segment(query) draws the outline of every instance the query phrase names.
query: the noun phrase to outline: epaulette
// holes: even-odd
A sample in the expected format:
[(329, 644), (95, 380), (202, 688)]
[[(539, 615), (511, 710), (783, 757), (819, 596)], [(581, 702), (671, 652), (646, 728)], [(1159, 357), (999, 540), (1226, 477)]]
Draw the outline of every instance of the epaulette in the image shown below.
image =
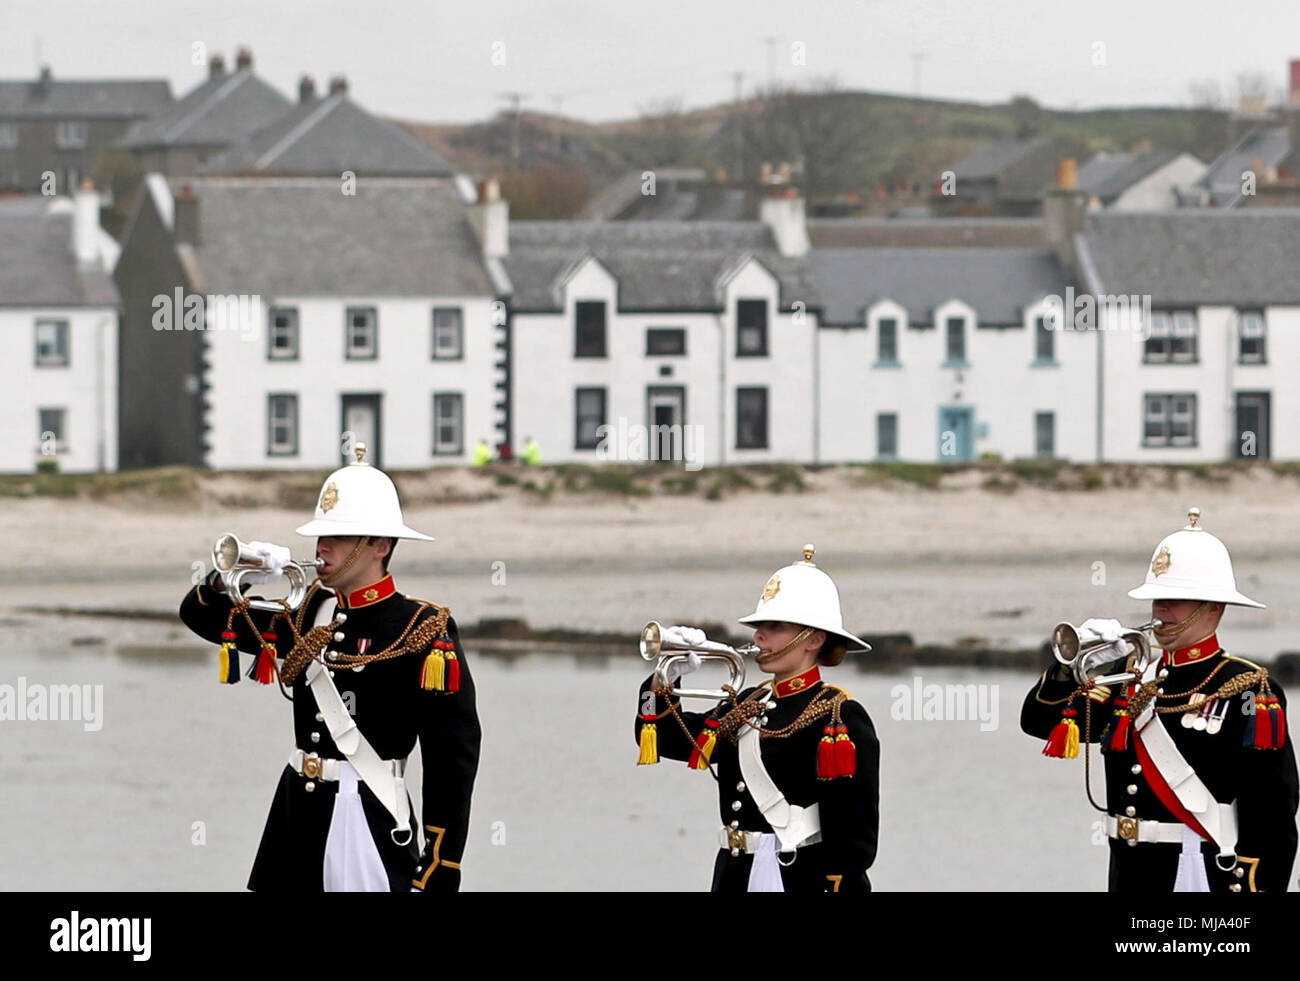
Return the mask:
[(416, 599), (422, 608), (416, 615), (417, 620), (426, 609), (436, 610), (434, 614), (419, 621), (412, 629), (407, 643), (408, 649), (416, 651), (428, 650), (420, 674), (420, 686), (425, 690), (452, 693), (459, 691), (460, 683), (460, 663), (455, 650), (455, 645), (449, 638), (447, 626), (450, 615), (449, 609)]
[(1246, 665), (1254, 671), (1265, 671), (1266, 669), (1259, 665), (1244, 658), (1228, 654), (1224, 651), (1223, 655), (1224, 659), (1237, 662)]

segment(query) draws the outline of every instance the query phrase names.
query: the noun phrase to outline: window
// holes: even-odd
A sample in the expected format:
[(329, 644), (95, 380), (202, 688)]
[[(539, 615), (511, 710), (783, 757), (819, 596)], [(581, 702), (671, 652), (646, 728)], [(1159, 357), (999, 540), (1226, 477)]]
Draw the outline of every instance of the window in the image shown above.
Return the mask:
[(60, 148), (80, 148), (85, 146), (86, 138), (85, 122), (76, 120), (64, 120), (57, 123), (56, 132), (56, 145)]
[(646, 334), (646, 354), (661, 356), (686, 355), (686, 332), (684, 328), (648, 328)]
[(578, 301), (575, 305), (576, 333), (575, 342), (575, 357), (606, 357), (606, 304), (602, 301)]
[(299, 333), (298, 312), (296, 308), (271, 308), (268, 315), (268, 360), (297, 360), (299, 356)]
[(747, 300), (743, 299), (737, 301), (737, 357), (756, 356), (766, 356), (768, 352), (767, 341), (767, 300)]
[(1196, 395), (1191, 393), (1179, 394), (1148, 394), (1144, 396), (1144, 412), (1143, 445), (1155, 447), (1196, 446)]
[(67, 451), (66, 440), (67, 436), (66, 423), (67, 410), (63, 408), (39, 408), (38, 413), (38, 444), (40, 452), (44, 455), (52, 451), (48, 448), (52, 443), (52, 450), (56, 453), (62, 453)]
[(1239, 346), (1238, 363), (1243, 364), (1266, 364), (1266, 348), (1265, 319), (1262, 311), (1241, 311), (1239, 318)]
[(1055, 364), (1055, 332), (1049, 327), (1046, 317), (1040, 315), (1035, 318), (1035, 362), (1041, 364)]
[(1144, 346), (1144, 363), (1195, 363), (1198, 359), (1198, 332), (1196, 315), (1189, 311), (1154, 311), (1151, 315), (1150, 332)]
[(736, 449), (764, 449), (768, 447), (768, 389), (759, 387), (737, 389), (737, 428)]
[(5, 121), (0, 121), (0, 148), (9, 149), (17, 147), (18, 143), (18, 134), (17, 123)]
[(461, 308), (434, 308), (432, 314), (433, 322), (432, 358), (436, 360), (457, 360), (463, 358), (463, 317)]
[(578, 388), (575, 392), (575, 449), (595, 449), (602, 440), (597, 429), (606, 424), (606, 388)]
[(1055, 428), (1054, 412), (1036, 412), (1035, 417), (1035, 456), (1041, 458), (1052, 458), (1055, 454), (1055, 444), (1054, 440)]
[(296, 395), (286, 394), (277, 394), (268, 396), (268, 456), (292, 456), (298, 454), (298, 400)]
[(898, 359), (897, 340), (897, 320), (893, 318), (882, 318), (877, 321), (878, 333), (878, 354), (877, 359), (879, 363), (896, 364)]
[(951, 317), (946, 319), (946, 363), (961, 364), (966, 363), (966, 319), (959, 317)]
[(375, 308), (348, 308), (346, 314), (346, 339), (345, 350), (347, 359), (375, 359), (377, 355), (377, 312)]
[(433, 455), (460, 455), (463, 451), (463, 396), (459, 393), (435, 393), (433, 397)]
[(896, 413), (879, 413), (876, 418), (877, 458), (891, 460), (897, 458), (898, 426), (898, 417)]
[(36, 365), (42, 366), (68, 365), (70, 360), (69, 349), (69, 323), (65, 320), (37, 319), (35, 326), (36, 354)]

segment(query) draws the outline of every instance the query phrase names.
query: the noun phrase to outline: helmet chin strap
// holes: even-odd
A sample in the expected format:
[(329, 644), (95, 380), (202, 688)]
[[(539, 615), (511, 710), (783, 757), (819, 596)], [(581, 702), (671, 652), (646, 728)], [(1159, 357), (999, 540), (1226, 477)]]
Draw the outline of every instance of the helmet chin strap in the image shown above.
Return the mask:
[[(1174, 644), (1183, 639), (1190, 629), (1208, 610), (1211, 604), (1207, 601), (1203, 601), (1187, 618), (1177, 623), (1170, 624), (1166, 623), (1152, 631), (1157, 641), (1163, 649), (1167, 650)], [(1197, 641), (1187, 641), (1193, 644)]]
[(360, 556), (362, 549), (370, 543), (370, 536), (362, 536), (350, 554), (341, 566), (333, 572), (325, 576), (318, 577), (323, 584), (332, 587), (334, 583), (352, 567)]
[(778, 658), (801, 644), (814, 632), (814, 628), (806, 627), (799, 633), (786, 645), (777, 651), (771, 652), (765, 655), (757, 655), (755, 658), (757, 664), (762, 665)]

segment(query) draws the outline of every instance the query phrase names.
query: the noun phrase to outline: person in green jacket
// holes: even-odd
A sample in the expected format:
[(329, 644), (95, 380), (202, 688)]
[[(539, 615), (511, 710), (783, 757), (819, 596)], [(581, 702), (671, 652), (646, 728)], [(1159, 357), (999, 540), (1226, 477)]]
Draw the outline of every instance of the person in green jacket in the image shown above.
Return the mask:
[(530, 436), (526, 438), (525, 446), (521, 456), (522, 461), (527, 465), (539, 466), (542, 462), (541, 451), (538, 443)]

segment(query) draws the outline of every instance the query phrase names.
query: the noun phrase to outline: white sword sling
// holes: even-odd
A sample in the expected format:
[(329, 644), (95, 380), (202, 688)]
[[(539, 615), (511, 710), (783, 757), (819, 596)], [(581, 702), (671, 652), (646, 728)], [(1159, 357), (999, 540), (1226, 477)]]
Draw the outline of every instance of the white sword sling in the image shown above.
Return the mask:
[(762, 834), (750, 871), (749, 892), (784, 892), (778, 852), (794, 852), (799, 846), (820, 841), (819, 805), (814, 804), (806, 808), (788, 802), (768, 773), (762, 761), (759, 731), (748, 724), (743, 724), (738, 743), (738, 753), (740, 768), (749, 793), (773, 830), (773, 834)]

